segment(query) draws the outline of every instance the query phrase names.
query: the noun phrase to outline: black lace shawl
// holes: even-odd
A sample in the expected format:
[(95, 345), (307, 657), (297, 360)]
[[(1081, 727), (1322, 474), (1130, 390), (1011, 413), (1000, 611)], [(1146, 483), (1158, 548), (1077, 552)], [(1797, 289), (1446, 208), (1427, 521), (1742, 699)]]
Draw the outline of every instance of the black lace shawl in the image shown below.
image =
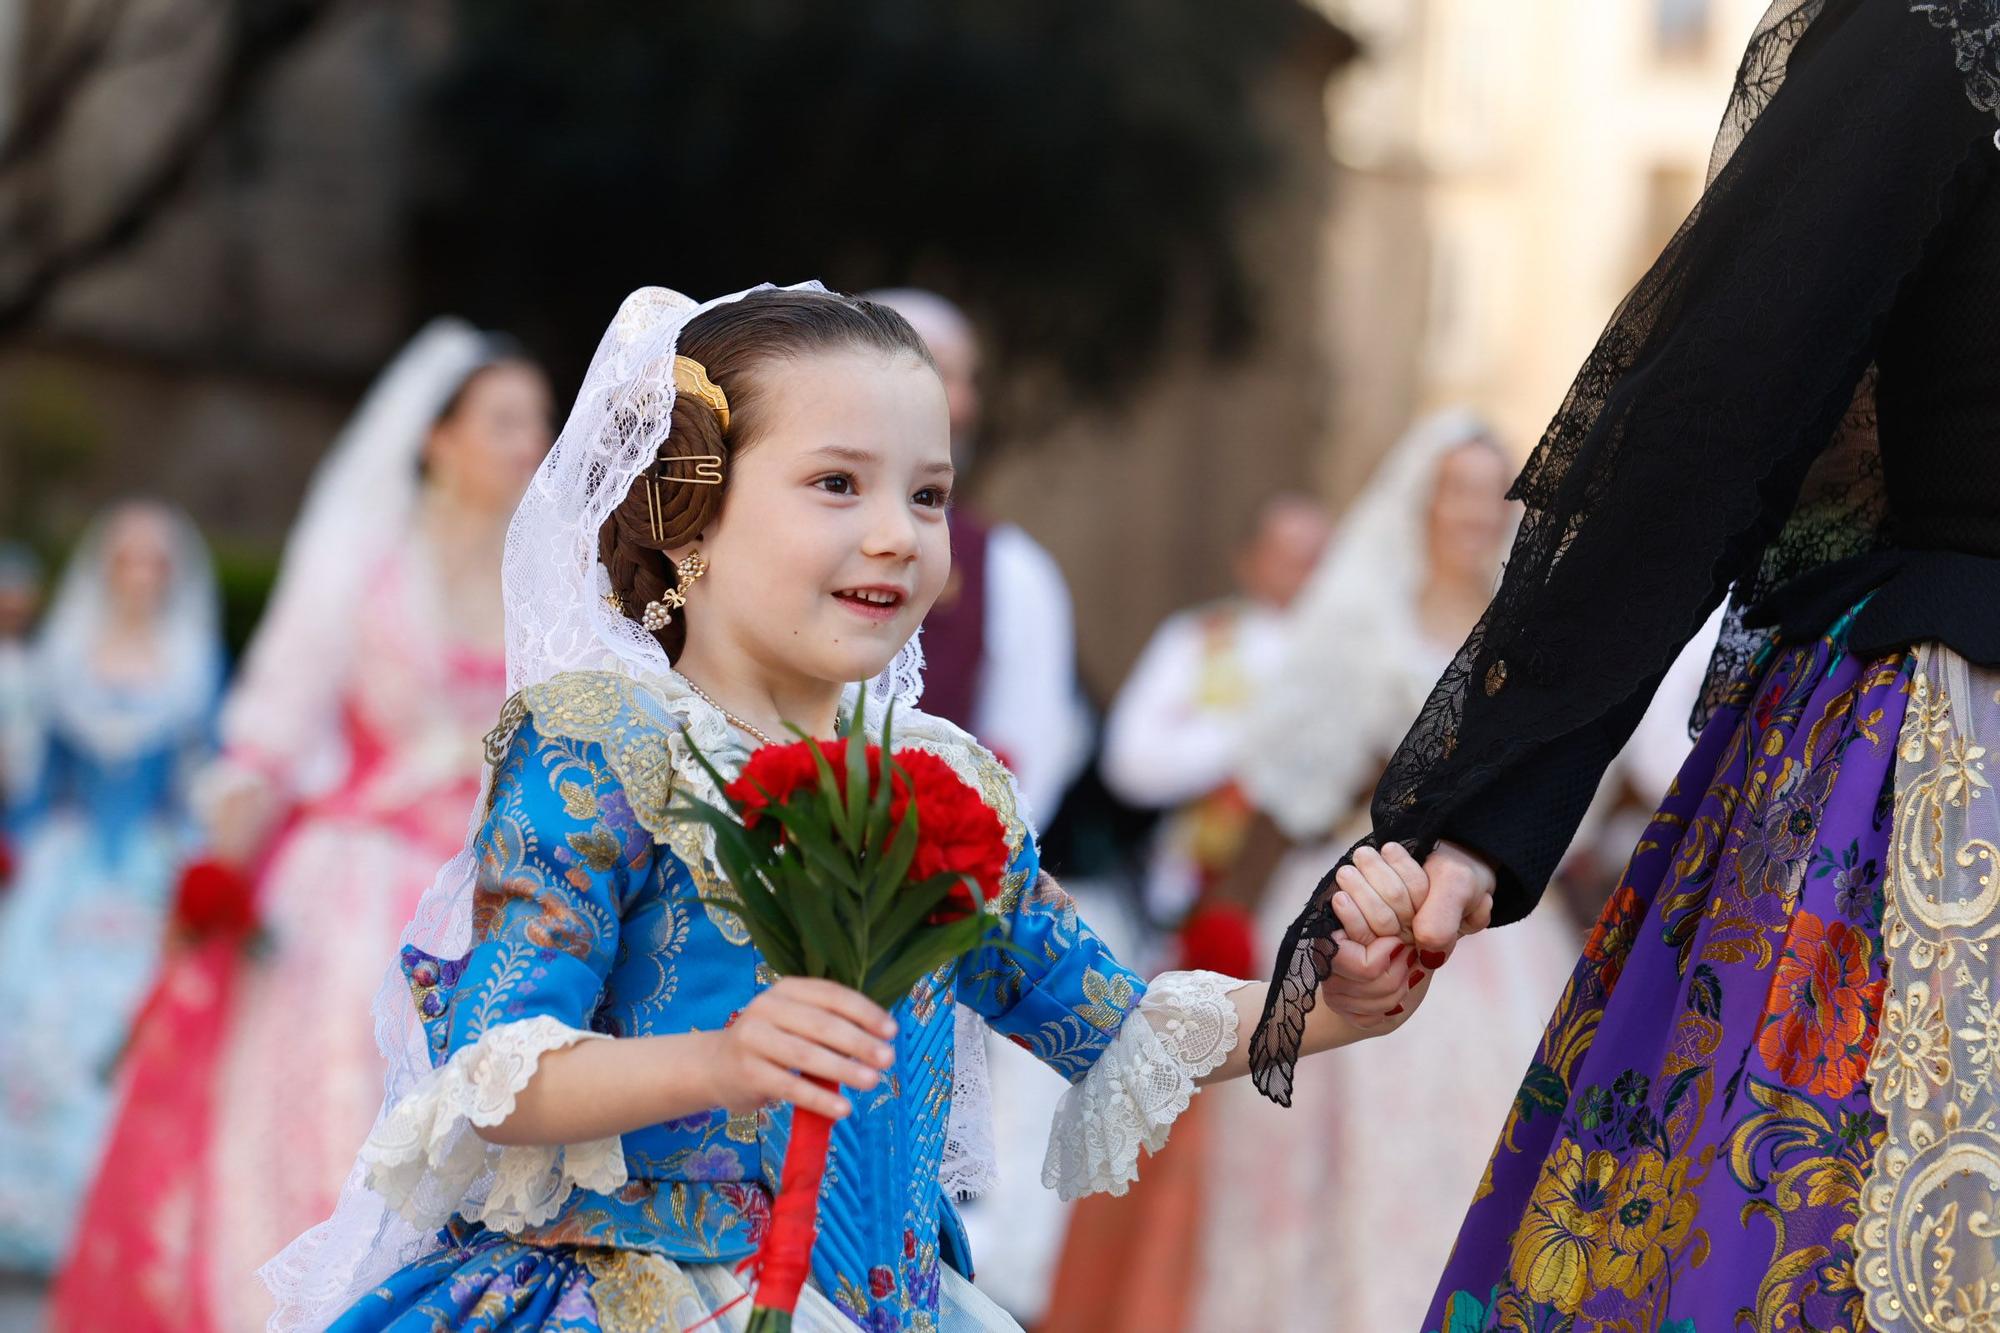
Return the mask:
[[(1444, 837), (1488, 854), (1502, 874), (1495, 923), (1516, 920), (1531, 908), (1586, 808), (1601, 773), (1630, 733), (1675, 654), (1734, 586), (1738, 601), (1820, 562), (1864, 550), (1880, 517), (1869, 370), (1879, 328), (1981, 154), (1995, 153), (1993, 111), (2000, 100), (2000, 0), (1777, 0), (1756, 30), (1739, 71), (1701, 202), (1612, 318), (1511, 492), (1526, 512), (1496, 597), (1442, 677), (1389, 766), (1373, 798), (1371, 843), (1398, 841), (1422, 856)], [(1250, 1057), (1259, 1089), (1289, 1105), (1292, 1064), (1339, 926), (1329, 906), (1331, 871), (1286, 935)], [(1723, 677), (1756, 646), (1737, 617), (1719, 654)]]

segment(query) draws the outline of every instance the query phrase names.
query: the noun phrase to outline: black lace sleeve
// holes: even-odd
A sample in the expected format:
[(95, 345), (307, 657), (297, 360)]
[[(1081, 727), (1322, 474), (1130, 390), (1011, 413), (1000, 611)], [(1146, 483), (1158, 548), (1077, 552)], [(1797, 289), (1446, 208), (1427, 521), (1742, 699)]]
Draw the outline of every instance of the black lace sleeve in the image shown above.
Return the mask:
[[(1597, 779), (1668, 665), (1734, 581), (1749, 576), (1790, 515), (1810, 465), (1832, 439), (1870, 362), (1881, 323), (1971, 174), (1993, 154), (1993, 124), (1968, 99), (1952, 41), (1896, 0), (1778, 0), (1749, 45), (1725, 119), (1708, 190), (1668, 247), (1616, 312), (1512, 491), (1527, 509), (1497, 596), (1444, 674), (1389, 766), (1374, 798), (1371, 842), (1400, 841), (1421, 855), (1454, 830), (1503, 860), (1508, 887), (1498, 919), (1515, 919), (1533, 906)], [(1251, 1054), (1256, 1083), (1268, 1097), (1289, 1103), (1292, 1065), (1339, 927), (1328, 904), (1330, 872), (1286, 935)]]

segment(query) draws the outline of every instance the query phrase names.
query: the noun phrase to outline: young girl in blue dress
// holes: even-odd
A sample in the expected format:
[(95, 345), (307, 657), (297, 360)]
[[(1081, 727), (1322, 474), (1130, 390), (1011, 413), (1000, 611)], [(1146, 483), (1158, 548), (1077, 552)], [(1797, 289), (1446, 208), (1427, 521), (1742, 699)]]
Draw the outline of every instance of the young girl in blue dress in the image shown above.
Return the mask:
[[(264, 1270), (280, 1300), (278, 1326), (340, 1330), (742, 1329), (747, 1271), (766, 1221), (795, 1105), (837, 1118), (800, 1330), (1009, 1330), (1014, 1322), (977, 1292), (952, 1200), (992, 1178), (979, 1021), (1022, 1045), (1069, 1081), (1041, 1175), (1066, 1196), (1125, 1188), (1201, 1083), (1244, 1073), (1240, 1023), (1263, 1004), (1263, 987), (1208, 973), (1169, 973), (1148, 984), (1114, 959), (1039, 865), (1032, 829), (1005, 768), (961, 731), (912, 709), (922, 679), (914, 633), (948, 575), (949, 436), (944, 393), (923, 345), (900, 315), (811, 286), (757, 290), (699, 306), (661, 288), (633, 293), (605, 336), (568, 422), (514, 519), (505, 560), (510, 700), (489, 740), (490, 775), (468, 846), (424, 899), (375, 1014), (392, 1067), (386, 1104), (337, 1212)], [(790, 725), (826, 737), (856, 698), (852, 681), (872, 681), (874, 719), (895, 698), (897, 743), (941, 755), (1001, 813), (1014, 857), (995, 911), (1011, 940), (924, 980), (889, 1013), (832, 983), (774, 977), (728, 908), (708, 837), (667, 813), (676, 793), (718, 799), (689, 742), (730, 772)], [(1306, 1044), (1320, 1050), (1394, 1027), (1422, 993), (1401, 954), (1375, 981), (1347, 983), (1311, 1017)], [(1369, 907), (1409, 918), (1409, 897)], [(1390, 854), (1417, 889), (1415, 863)]]

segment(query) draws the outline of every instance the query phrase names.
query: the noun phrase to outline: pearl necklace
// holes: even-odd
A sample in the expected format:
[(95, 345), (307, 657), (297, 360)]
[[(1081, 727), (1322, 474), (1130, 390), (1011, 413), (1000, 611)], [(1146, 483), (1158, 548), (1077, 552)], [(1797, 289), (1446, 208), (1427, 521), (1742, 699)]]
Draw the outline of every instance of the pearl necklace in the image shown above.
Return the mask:
[(698, 684), (684, 674), (676, 672), (680, 677), (698, 697), (722, 715), (725, 720), (763, 745), (771, 745), (775, 743), (770, 736), (732, 713), (712, 697)]

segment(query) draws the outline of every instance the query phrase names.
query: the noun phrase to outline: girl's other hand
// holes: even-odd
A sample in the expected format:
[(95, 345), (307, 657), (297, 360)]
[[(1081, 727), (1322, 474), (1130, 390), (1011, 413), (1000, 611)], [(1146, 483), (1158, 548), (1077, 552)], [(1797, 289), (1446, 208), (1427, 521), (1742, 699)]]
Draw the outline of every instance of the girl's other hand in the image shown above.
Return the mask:
[(1336, 873), (1332, 907), (1349, 939), (1365, 948), (1381, 938), (1415, 943), (1414, 922), (1428, 892), (1427, 872), (1401, 845), (1390, 842), (1379, 850), (1366, 846), (1355, 849), (1352, 862)]

